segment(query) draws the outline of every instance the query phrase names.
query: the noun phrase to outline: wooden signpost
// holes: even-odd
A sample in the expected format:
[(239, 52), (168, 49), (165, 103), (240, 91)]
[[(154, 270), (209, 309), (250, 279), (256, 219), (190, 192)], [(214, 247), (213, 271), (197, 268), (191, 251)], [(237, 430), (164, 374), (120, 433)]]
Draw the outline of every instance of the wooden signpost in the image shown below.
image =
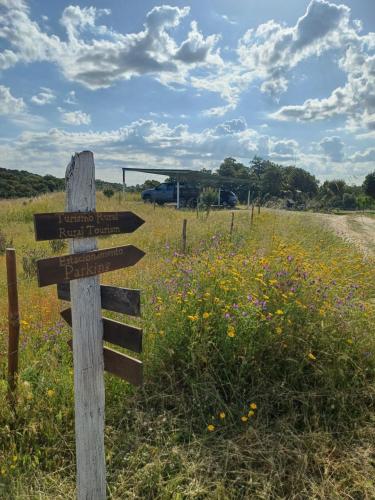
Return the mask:
[(143, 378), (143, 366), (141, 361), (103, 346), (103, 340), (138, 353), (142, 351), (142, 330), (138, 328), (102, 317), (101, 308), (136, 316), (140, 316), (140, 291), (100, 285), (99, 274), (134, 265), (146, 254), (132, 245), (97, 250), (96, 237), (133, 232), (145, 222), (132, 212), (95, 212), (95, 171), (93, 154), (87, 150), (72, 157), (66, 172), (66, 212), (60, 213), (36, 214), (34, 218), (35, 234), (38, 241), (52, 239), (70, 239), (70, 255), (38, 260), (37, 265), (38, 286), (57, 284), (58, 298), (71, 302), (71, 308), (61, 312), (62, 317), (72, 326), (73, 339), (70, 343), (73, 350), (77, 479), (77, 496), (79, 500), (101, 500), (106, 498), (104, 436), (104, 409), (105, 403), (103, 369), (136, 385), (141, 385)]

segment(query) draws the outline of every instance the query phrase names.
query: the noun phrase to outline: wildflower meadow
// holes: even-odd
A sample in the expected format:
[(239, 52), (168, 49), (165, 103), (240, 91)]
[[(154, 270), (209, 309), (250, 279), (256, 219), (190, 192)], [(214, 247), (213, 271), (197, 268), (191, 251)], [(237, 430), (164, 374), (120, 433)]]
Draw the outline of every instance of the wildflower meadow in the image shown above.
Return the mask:
[[(227, 211), (193, 212), (145, 204), (118, 193), (111, 200), (98, 193), (98, 210), (132, 210), (147, 222), (134, 234), (100, 238), (101, 249), (131, 242), (145, 250), (146, 256), (137, 266), (102, 276), (103, 283), (142, 289), (142, 318), (131, 321), (144, 329), (145, 384), (137, 389), (121, 380), (106, 374), (106, 443), (109, 499), (179, 499), (318, 498), (357, 499), (374, 498), (375, 396), (375, 296), (374, 259), (334, 235), (314, 214), (261, 209), (251, 224), (249, 211), (243, 208), (235, 211), (233, 231), (230, 235), (231, 213)], [(63, 210), (64, 198), (60, 192), (32, 200), (0, 201), (0, 226), (4, 238), (12, 241), (17, 253), (21, 323), (20, 364), (16, 408), (14, 412), (6, 402), (7, 299), (4, 255), (0, 255), (0, 401), (0, 498), (61, 499), (74, 498), (75, 480), (74, 414), (72, 356), (67, 343), (72, 333), (59, 314), (63, 306), (57, 298), (56, 287), (38, 288), (35, 277), (35, 259), (67, 251), (63, 244), (56, 247), (34, 241), (32, 213)], [(183, 219), (187, 219), (187, 249), (182, 252), (181, 231)], [(104, 313), (109, 317), (123, 320), (120, 314)]]

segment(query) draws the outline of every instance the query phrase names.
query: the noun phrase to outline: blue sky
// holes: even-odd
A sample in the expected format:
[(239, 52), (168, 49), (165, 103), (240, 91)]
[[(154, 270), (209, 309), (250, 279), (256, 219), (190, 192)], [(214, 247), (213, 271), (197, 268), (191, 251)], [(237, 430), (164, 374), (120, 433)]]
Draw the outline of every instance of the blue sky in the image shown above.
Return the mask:
[[(231, 156), (248, 164), (255, 154), (285, 165), (295, 164), (308, 170), (321, 179), (342, 177), (350, 183), (360, 183), (368, 172), (375, 169), (375, 0), (289, 0), (285, 2), (278, 0), (235, 0), (206, 0), (202, 2), (135, 2), (131, 0), (70, 2), (0, 0), (0, 166), (62, 176), (72, 153), (86, 149), (94, 151), (98, 179), (121, 181), (121, 166), (144, 167), (217, 168), (224, 157)], [(128, 183), (143, 182), (143, 174), (131, 174)]]

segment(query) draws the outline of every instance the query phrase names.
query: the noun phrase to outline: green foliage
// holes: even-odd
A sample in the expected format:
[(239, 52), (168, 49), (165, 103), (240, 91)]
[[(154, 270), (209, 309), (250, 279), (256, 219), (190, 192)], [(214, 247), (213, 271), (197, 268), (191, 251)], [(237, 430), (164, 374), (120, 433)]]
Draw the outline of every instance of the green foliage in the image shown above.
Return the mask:
[(5, 252), (6, 248), (9, 248), (13, 246), (13, 244), (12, 240), (9, 240), (4, 232), (0, 230), (0, 255), (3, 255)]
[(66, 249), (67, 247), (67, 242), (64, 240), (50, 240), (49, 243), (49, 245), (51, 249), (54, 254), (59, 253)]
[(366, 195), (374, 199), (375, 199), (375, 171), (373, 172), (368, 174), (365, 179), (363, 185), (363, 190)]
[[(25, 171), (13, 170), (2, 168), (0, 168), (0, 198), (33, 197), (52, 192), (59, 191), (63, 191), (65, 188), (65, 180), (57, 178), (51, 175), (47, 175), (43, 176)], [(108, 189), (115, 191), (118, 191), (122, 189), (122, 184), (105, 182), (106, 181), (96, 180), (96, 188), (101, 191)]]
[(209, 211), (211, 206), (217, 203), (218, 199), (218, 194), (216, 190), (212, 188), (207, 188), (202, 191), (202, 192), (200, 196), (200, 205), (202, 205)]
[(103, 193), (107, 198), (111, 198), (115, 193), (113, 189), (108, 188), (103, 190)]
[(24, 252), (22, 258), (22, 263), (23, 271), (25, 278), (31, 279), (36, 277), (37, 264), (37, 260), (41, 259), (46, 257), (47, 255), (46, 251), (42, 248), (38, 247), (40, 248), (26, 249)]
[(250, 173), (250, 169), (244, 165), (233, 158), (229, 157), (224, 159), (224, 160), (220, 165), (216, 174), (227, 177), (242, 178), (249, 178)]

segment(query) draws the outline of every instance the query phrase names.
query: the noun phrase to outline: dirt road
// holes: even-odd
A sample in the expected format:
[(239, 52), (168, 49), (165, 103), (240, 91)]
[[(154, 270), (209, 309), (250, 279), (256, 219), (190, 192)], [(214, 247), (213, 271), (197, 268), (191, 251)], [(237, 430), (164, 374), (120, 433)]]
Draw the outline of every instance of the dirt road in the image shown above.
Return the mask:
[(327, 224), (331, 228), (342, 238), (354, 244), (363, 251), (366, 255), (375, 256), (375, 218), (370, 217), (358, 214), (341, 215), (318, 214)]

